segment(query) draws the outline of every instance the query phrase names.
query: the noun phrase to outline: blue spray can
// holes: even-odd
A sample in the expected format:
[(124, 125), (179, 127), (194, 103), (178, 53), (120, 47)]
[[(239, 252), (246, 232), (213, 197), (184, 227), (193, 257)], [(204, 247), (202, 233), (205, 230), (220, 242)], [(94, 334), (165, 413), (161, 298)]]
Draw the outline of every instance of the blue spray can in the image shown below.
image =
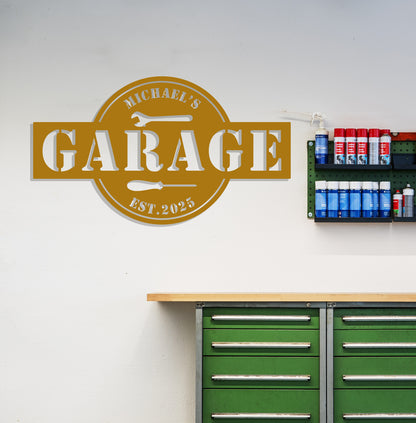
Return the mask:
[(380, 217), (390, 217), (391, 213), (391, 194), (390, 181), (381, 181), (380, 183), (379, 198), (379, 203)]
[(328, 181), (327, 185), (328, 193), (328, 217), (331, 218), (337, 218), (338, 216), (339, 204), (339, 195), (338, 188), (339, 186), (338, 181)]
[(379, 217), (379, 183), (377, 182), (373, 182), (373, 212), (372, 217)]
[(351, 181), (350, 184), (350, 217), (354, 218), (358, 218), (361, 217), (361, 182), (359, 181)]
[(315, 217), (318, 218), (326, 218), (327, 216), (327, 182), (325, 181), (315, 181)]
[(350, 200), (349, 197), (350, 197), (349, 192), (349, 187), (350, 185), (348, 181), (340, 181), (339, 184), (339, 217), (349, 217)]
[(362, 217), (367, 218), (373, 217), (373, 211), (374, 207), (373, 202), (373, 183), (367, 181), (362, 183)]

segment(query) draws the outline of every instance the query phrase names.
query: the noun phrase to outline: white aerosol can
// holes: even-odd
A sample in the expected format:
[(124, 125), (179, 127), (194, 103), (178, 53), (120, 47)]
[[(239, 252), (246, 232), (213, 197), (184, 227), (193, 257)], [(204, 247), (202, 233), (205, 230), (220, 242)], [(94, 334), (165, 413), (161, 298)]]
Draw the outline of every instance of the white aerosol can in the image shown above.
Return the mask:
[(393, 213), (394, 217), (402, 217), (403, 215), (403, 196), (398, 189), (395, 194), (393, 196)]
[(410, 188), (410, 184), (407, 184), (406, 188), (403, 189), (403, 217), (413, 217), (414, 210), (414, 189)]

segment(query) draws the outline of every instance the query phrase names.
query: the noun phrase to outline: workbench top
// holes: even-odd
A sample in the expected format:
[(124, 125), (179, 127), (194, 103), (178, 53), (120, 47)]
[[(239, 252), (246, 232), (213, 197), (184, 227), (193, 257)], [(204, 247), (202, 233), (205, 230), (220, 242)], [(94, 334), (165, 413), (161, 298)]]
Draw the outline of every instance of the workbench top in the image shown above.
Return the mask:
[(166, 302), (193, 302), (197, 303), (202, 302), (416, 302), (416, 293), (147, 293), (147, 301)]

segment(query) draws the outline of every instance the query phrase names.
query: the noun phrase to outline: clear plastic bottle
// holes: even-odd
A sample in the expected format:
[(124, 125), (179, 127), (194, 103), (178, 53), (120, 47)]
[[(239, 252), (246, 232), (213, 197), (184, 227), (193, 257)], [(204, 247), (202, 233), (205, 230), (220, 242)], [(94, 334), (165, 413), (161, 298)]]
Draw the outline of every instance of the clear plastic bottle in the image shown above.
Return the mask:
[(315, 160), (317, 164), (324, 164), (328, 163), (328, 132), (325, 128), (321, 127), (316, 131), (315, 136)]

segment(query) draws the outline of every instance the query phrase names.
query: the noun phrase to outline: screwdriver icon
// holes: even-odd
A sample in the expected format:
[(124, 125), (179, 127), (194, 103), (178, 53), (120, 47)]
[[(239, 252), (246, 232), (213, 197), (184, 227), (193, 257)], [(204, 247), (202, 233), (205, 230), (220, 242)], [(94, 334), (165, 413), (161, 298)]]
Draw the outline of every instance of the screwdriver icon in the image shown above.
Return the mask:
[(158, 182), (154, 182), (139, 180), (133, 180), (129, 182), (128, 181), (127, 187), (129, 190), (137, 192), (138, 191), (144, 191), (153, 190), (155, 189), (160, 190), (166, 187), (195, 187), (198, 185), (194, 184), (165, 184), (160, 181)]

